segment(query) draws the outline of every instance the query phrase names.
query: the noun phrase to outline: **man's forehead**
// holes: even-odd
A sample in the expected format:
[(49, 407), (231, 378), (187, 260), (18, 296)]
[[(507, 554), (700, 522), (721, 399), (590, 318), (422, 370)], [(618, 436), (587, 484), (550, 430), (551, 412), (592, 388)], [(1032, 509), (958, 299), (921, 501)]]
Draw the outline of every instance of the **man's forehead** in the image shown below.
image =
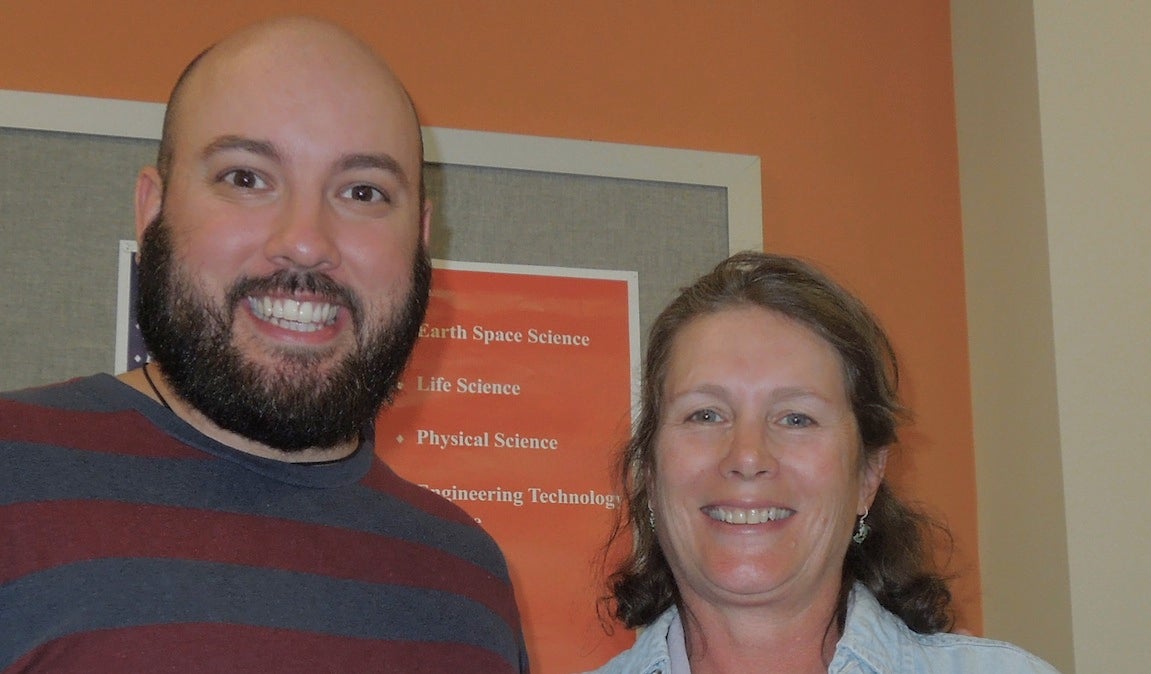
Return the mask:
[(418, 121), (407, 101), (386, 90), (371, 92), (365, 87), (353, 87), (290, 72), (253, 82), (240, 70), (235, 70), (230, 78), (212, 77), (206, 70), (198, 82), (191, 82), (183, 103), (174, 141), (194, 153), (229, 137), (245, 138), (274, 146), (284, 157), (310, 148), (332, 155), (387, 152), (405, 163), (420, 161)]

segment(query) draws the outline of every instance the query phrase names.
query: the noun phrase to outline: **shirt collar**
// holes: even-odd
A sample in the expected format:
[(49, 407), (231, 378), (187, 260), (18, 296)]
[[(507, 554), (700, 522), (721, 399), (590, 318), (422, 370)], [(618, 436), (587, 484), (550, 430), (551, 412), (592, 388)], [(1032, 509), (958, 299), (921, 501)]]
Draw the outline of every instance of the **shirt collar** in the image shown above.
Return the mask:
[(829, 673), (845, 671), (848, 666), (854, 663), (863, 663), (869, 668), (865, 671), (883, 672), (900, 671), (897, 665), (901, 661), (903, 644), (902, 634), (905, 627), (898, 617), (885, 610), (871, 592), (860, 583), (855, 583), (849, 596), (844, 632), (837, 645), (834, 657), (828, 669)]

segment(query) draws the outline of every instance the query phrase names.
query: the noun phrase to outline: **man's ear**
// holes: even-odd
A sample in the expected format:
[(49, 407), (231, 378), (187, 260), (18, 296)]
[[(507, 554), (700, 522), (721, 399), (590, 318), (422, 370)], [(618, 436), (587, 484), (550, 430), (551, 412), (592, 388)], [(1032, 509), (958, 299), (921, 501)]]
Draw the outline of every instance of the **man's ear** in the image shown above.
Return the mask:
[(147, 228), (160, 214), (163, 201), (163, 182), (156, 168), (151, 166), (140, 171), (137, 178), (135, 190), (135, 225), (137, 245), (141, 246), (144, 233)]
[(431, 200), (425, 198), (422, 208), (420, 227), (420, 233), (425, 249), (429, 249), (430, 241), (431, 221), (434, 208)]

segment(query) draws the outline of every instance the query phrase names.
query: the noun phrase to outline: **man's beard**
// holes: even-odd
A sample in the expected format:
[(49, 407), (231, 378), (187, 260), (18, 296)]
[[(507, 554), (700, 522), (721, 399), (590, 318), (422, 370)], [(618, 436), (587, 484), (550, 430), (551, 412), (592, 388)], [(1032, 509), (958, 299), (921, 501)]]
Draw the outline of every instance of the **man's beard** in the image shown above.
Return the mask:
[[(285, 451), (330, 447), (354, 439), (372, 421), (381, 407), (389, 402), (415, 343), (425, 313), (431, 281), (431, 265), (421, 239), (417, 247), (409, 292), (403, 303), (395, 306), (386, 320), (367, 326), (362, 303), (354, 292), (321, 273), (282, 270), (263, 278), (241, 278), (231, 286), (222, 305), (214, 305), (176, 262), (169, 227), (160, 215), (148, 227), (142, 239), (139, 262), (137, 317), (145, 343), (171, 386), (181, 397), (219, 427), (268, 446)], [(273, 293), (290, 294), (302, 290), (341, 304), (340, 311), (350, 311), (357, 347), (336, 364), (323, 364), (324, 354), (284, 348), (275, 354), (278, 367), (263, 367), (245, 358), (233, 340), (232, 324), (235, 307), (248, 297)], [(321, 365), (327, 365), (327, 374), (317, 372)]]

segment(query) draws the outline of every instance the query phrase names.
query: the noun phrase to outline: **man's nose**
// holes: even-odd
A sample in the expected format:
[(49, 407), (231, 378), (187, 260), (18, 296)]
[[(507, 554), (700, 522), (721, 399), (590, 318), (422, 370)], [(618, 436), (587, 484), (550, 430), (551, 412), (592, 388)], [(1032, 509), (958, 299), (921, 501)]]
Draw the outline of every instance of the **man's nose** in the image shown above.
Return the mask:
[(329, 270), (339, 266), (341, 257), (336, 237), (336, 224), (334, 216), (321, 200), (293, 199), (288, 202), (283, 210), (277, 214), (274, 225), (265, 245), (265, 254), (269, 260), (281, 267), (300, 270)]

